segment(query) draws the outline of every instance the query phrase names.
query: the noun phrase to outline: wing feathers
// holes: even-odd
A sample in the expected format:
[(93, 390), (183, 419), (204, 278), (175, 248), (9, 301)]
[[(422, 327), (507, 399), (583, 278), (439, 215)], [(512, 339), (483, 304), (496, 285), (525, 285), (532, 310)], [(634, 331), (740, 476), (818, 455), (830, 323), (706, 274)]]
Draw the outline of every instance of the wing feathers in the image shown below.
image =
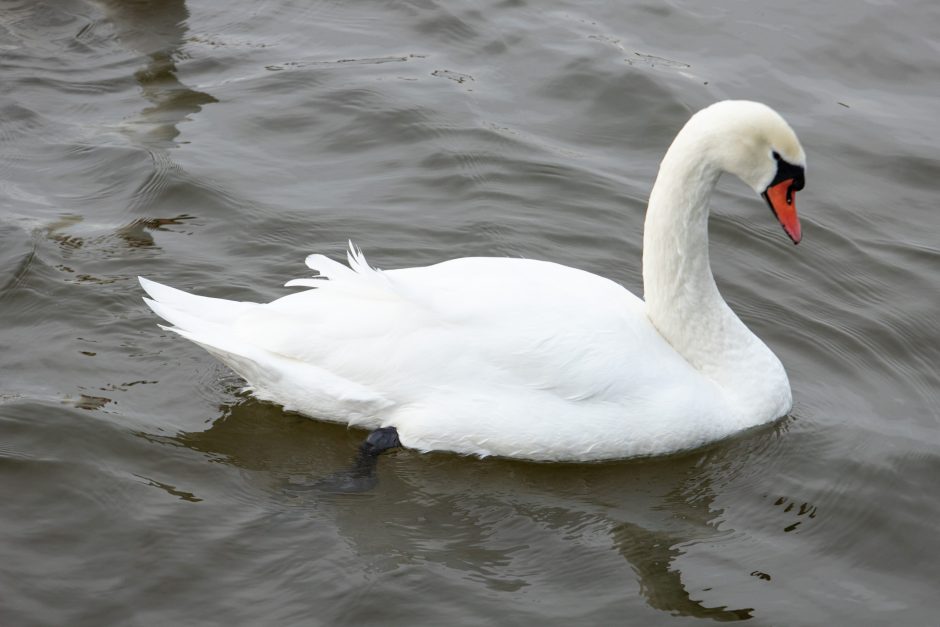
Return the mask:
[(307, 266), (319, 274), (315, 277), (294, 279), (285, 283), (286, 287), (303, 287), (344, 291), (353, 293), (360, 297), (388, 297), (394, 290), (389, 277), (381, 271), (370, 266), (360, 249), (350, 241), (347, 253), (348, 266), (320, 254), (309, 255), (305, 261)]

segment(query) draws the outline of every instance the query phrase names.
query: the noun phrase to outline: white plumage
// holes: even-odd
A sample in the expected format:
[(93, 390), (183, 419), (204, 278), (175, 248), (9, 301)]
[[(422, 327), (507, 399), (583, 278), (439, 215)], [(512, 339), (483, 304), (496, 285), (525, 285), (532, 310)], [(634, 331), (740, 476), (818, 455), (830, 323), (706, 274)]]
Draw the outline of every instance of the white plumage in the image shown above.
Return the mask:
[(503, 258), (462, 258), (426, 267), (382, 271), (371, 268), (360, 252), (350, 245), (347, 266), (318, 254), (307, 257), (307, 265), (320, 275), (286, 284), (310, 288), (263, 305), (196, 296), (141, 278), (149, 306), (179, 334), (204, 347), (248, 381), (254, 395), (316, 418), (370, 428), (395, 426), (404, 447), (541, 460), (592, 460), (659, 454), (693, 447), (784, 415), (791, 406), (789, 383), (780, 361), (737, 319), (718, 294), (709, 268), (706, 225), (708, 196), (721, 170), (735, 172), (760, 192), (768, 186), (777, 171), (772, 152), (801, 167), (805, 158), (791, 130), (775, 112), (754, 102), (723, 102), (694, 115), (668, 152), (650, 201), (644, 243), (644, 275), (647, 303), (608, 279), (550, 262)]

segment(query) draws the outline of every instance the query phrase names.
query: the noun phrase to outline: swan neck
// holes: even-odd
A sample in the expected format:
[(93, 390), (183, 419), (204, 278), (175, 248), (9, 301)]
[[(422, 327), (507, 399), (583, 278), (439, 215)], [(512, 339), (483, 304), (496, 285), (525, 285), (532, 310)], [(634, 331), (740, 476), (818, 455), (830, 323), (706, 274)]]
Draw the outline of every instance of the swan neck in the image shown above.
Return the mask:
[(684, 314), (691, 315), (695, 312), (706, 313), (724, 304), (715, 284), (709, 261), (708, 236), (709, 199), (720, 175), (720, 170), (708, 162), (699, 146), (684, 141), (681, 133), (664, 158), (650, 197), (644, 229), (643, 264), (644, 290), (648, 313), (663, 334), (672, 342), (665, 318), (672, 317), (678, 307)]
[(708, 138), (686, 128), (677, 137), (664, 158), (650, 198), (645, 224), (643, 258), (644, 293), (647, 315), (663, 337), (694, 367), (721, 384), (731, 383), (740, 367), (741, 348), (747, 354), (769, 351), (747, 328), (727, 305), (718, 291), (709, 262), (708, 230), (709, 200), (722, 171), (709, 157)]
[(709, 200), (722, 171), (715, 161), (709, 158), (709, 136), (687, 127), (677, 137), (664, 158), (650, 197), (644, 232), (643, 265), (644, 293), (647, 316), (665, 340), (695, 368), (711, 380), (739, 411), (742, 424), (755, 416), (776, 417), (788, 411), (792, 403), (788, 380), (782, 365), (772, 352), (733, 312), (718, 292), (709, 262), (708, 237)]

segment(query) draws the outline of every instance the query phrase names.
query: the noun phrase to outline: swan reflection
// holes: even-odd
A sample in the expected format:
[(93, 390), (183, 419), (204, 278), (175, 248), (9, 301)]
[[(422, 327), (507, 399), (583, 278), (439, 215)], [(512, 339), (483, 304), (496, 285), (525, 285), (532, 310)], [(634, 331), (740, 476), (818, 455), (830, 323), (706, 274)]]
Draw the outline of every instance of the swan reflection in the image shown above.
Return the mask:
[[(215, 461), (253, 471), (243, 499), (263, 502), (273, 510), (326, 519), (359, 555), (375, 557), (374, 566), (385, 573), (411, 564), (433, 562), (483, 582), (492, 590), (508, 592), (539, 585), (556, 578), (591, 581), (608, 588), (625, 574), (608, 552), (611, 548), (630, 568), (646, 605), (670, 614), (724, 621), (752, 619), (753, 609), (718, 606), (695, 598), (689, 589), (710, 591), (700, 583), (704, 575), (683, 573), (677, 562), (689, 546), (719, 542), (733, 532), (716, 526), (725, 513), (715, 507), (714, 474), (728, 473), (728, 461), (741, 452), (722, 451), (734, 442), (680, 457), (655, 460), (599, 464), (541, 464), (399, 450), (388, 453), (379, 463), (379, 482), (366, 496), (339, 496), (312, 490), (297, 492), (293, 487), (314, 483), (348, 465), (365, 433), (287, 413), (276, 406), (246, 398), (221, 407), (221, 416), (205, 431), (182, 432), (174, 436), (147, 436), (150, 440), (200, 451)], [(556, 552), (567, 556), (565, 560), (550, 559)]]
[(137, 143), (153, 148), (172, 148), (179, 134), (178, 125), (200, 111), (204, 105), (218, 102), (212, 95), (190, 88), (178, 79), (177, 60), (184, 56), (183, 47), (187, 39), (187, 21), (190, 15), (184, 0), (97, 0), (105, 13), (105, 19), (113, 25), (115, 35), (124, 48), (143, 57), (144, 65), (133, 74), (143, 95), (151, 104), (122, 125), (122, 130)]

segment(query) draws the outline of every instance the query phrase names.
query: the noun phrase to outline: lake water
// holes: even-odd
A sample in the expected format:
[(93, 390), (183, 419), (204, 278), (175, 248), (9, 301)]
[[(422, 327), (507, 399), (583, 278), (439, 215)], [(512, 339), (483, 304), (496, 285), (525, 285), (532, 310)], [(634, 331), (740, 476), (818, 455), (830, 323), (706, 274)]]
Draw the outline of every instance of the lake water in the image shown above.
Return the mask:
[[(937, 623), (940, 540), (940, 331), (940, 152), (940, 4), (933, 2), (623, 2), (500, 0), (151, 0), (1, 0), (0, 9), (0, 620), (4, 625), (652, 625), (747, 619), (759, 625), (928, 625)], [(309, 274), (302, 261), (310, 251), (339, 256), (352, 238), (380, 268), (406, 267), (473, 255), (520, 256), (556, 261), (605, 275), (641, 294), (640, 249), (645, 202), (662, 153), (693, 110), (729, 96), (762, 100), (783, 113), (808, 152), (807, 188), (798, 196), (805, 239), (794, 248), (759, 198), (737, 180), (723, 180), (712, 205), (711, 248), (716, 280), (733, 309), (779, 355), (790, 375), (796, 406), (784, 421), (700, 450), (664, 459), (581, 465), (539, 464), (397, 450), (381, 459), (379, 485), (364, 494), (334, 496), (285, 488), (328, 475), (349, 463), (364, 433), (294, 415), (239, 393), (240, 382), (201, 349), (161, 329), (141, 300), (137, 274), (211, 296), (264, 301), (288, 293), (282, 282)]]

